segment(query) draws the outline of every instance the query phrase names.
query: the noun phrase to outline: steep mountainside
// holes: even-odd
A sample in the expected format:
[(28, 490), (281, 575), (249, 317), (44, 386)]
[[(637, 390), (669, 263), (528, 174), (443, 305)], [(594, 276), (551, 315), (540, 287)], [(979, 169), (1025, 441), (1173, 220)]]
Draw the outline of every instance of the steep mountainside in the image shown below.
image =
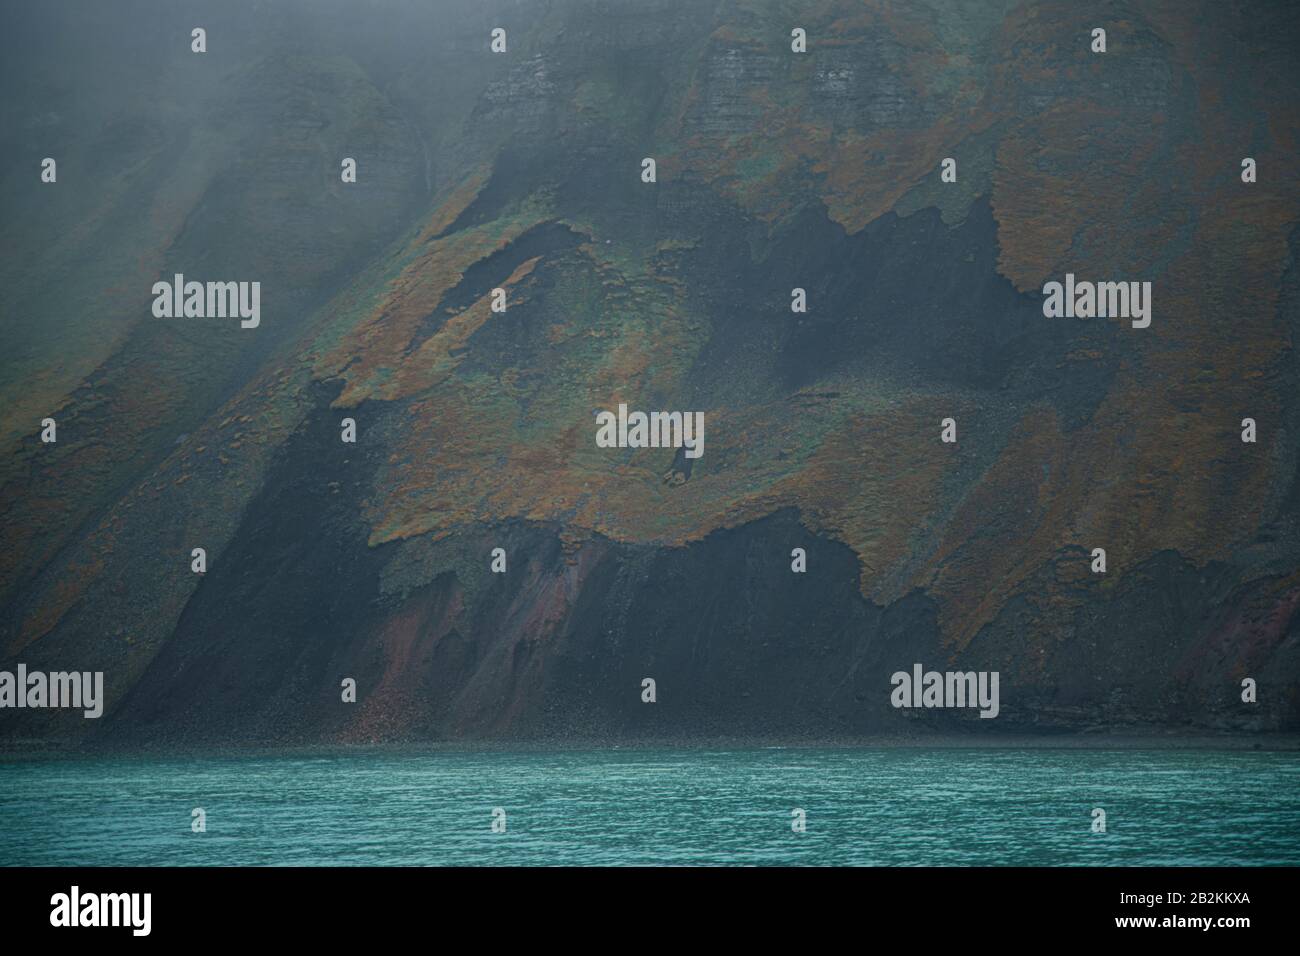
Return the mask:
[[(97, 722), (66, 711), (0, 710), (0, 743), (173, 744), (470, 739), (858, 735), (907, 731), (1300, 730), (1300, 270), (1300, 9), (1284, 3), (943, 0), (684, 0), (223, 5), (126, 1), (16, 6), (2, 44), (0, 306), (7, 347), (0, 359), (0, 669), (104, 671), (107, 713)], [(1001, 714), (891, 709), (889, 676), (914, 665), (1001, 673)], [(261, 322), (153, 316), (151, 286), (178, 273), (197, 280), (261, 281)], [(596, 412), (618, 407), (704, 412), (704, 451), (597, 447)], [(1066, 278), (1152, 283), (1151, 322), (1044, 317), (1043, 285)], [(39, 181), (45, 156), (58, 158), (57, 183)], [(193, 27), (207, 30), (207, 53), (190, 52)], [(357, 182), (340, 181), (342, 158), (356, 158)], [(1241, 702), (1244, 677), (1258, 682), (1258, 703)], [(339, 699), (345, 677), (357, 680), (357, 703)], [(342, 419), (356, 420), (356, 444), (340, 441)], [(641, 702), (644, 677), (657, 681), (657, 703)], [(791, 572), (793, 548), (806, 550), (807, 573)], [(45, 417), (57, 420), (57, 443), (40, 440)], [(1242, 182), (1242, 158), (1257, 161), (1258, 181)], [(206, 549), (207, 573), (190, 571), (195, 547)], [(792, 29), (807, 31), (807, 53), (792, 52)], [(807, 312), (791, 312), (792, 289), (806, 290)]]

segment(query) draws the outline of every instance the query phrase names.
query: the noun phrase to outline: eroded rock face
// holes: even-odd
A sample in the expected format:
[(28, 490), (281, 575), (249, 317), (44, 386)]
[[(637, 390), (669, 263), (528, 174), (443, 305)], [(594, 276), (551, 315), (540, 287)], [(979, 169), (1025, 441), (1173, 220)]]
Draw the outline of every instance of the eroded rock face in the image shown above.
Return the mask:
[[(1300, 727), (1300, 484), (1297, 480), (1300, 193), (1290, 158), (1300, 128), (1295, 11), (1263, 2), (1241, 20), (1211, 4), (1124, 8), (1107, 15), (1108, 53), (1088, 51), (1094, 16), (1073, 4), (823, 3), (796, 24), (766, 3), (612, 5), (572, 0), (540, 9), (465, 3), (442, 14), (395, 8), (388, 17), (283, 4), (256, 23), (223, 13), (208, 26), (222, 82), (173, 49), (167, 30), (134, 39), (136, 59), (107, 66), (79, 55), (113, 25), (37, 11), (8, 39), (22, 82), (4, 113), (37, 170), (44, 129), (66, 158), (48, 206), (17, 173), (5, 177), (5, 313), (16, 334), (0, 378), (8, 453), (0, 474), (0, 668), (104, 670), (108, 712), (97, 722), (45, 710), (0, 713), (0, 740), (160, 746), (506, 738), (629, 739), (1117, 729), (1293, 731)], [(148, 287), (170, 273), (263, 282), (260, 329), (151, 318)], [(919, 662), (934, 668), (1000, 672), (1000, 717), (890, 707), (890, 674)], [(1153, 324), (1043, 317), (1041, 286), (1066, 274), (1153, 284)], [(594, 413), (617, 406), (703, 411), (707, 451), (697, 460), (672, 447), (596, 447)], [(55, 74), (22, 58), (23, 39), (56, 27), (64, 45), (45, 58), (63, 70), (119, 71), (83, 103), (58, 97)], [(59, 443), (41, 444), (35, 423), (57, 416)], [(509, 30), (507, 54), (487, 48), (495, 26)], [(791, 27), (807, 30), (808, 53), (790, 52)], [(355, 185), (338, 177), (344, 155), (359, 161)], [(1240, 181), (1245, 155), (1258, 160), (1259, 182)], [(190, 573), (194, 546), (207, 549), (208, 572)], [(957, 183), (939, 181), (943, 158), (957, 158)], [(357, 444), (339, 441), (343, 417), (356, 419)], [(1257, 420), (1259, 442), (1240, 441), (1242, 418)], [(357, 680), (357, 703), (340, 702), (342, 678)], [(955, 445), (938, 440), (944, 418), (958, 423)], [(806, 550), (807, 572), (791, 572), (791, 549)], [(1257, 704), (1239, 698), (1246, 677), (1259, 684)], [(1107, 549), (1106, 574), (1090, 570), (1095, 547)], [(641, 181), (643, 158), (656, 159), (657, 183)], [(656, 704), (641, 702), (643, 678), (656, 680)]]

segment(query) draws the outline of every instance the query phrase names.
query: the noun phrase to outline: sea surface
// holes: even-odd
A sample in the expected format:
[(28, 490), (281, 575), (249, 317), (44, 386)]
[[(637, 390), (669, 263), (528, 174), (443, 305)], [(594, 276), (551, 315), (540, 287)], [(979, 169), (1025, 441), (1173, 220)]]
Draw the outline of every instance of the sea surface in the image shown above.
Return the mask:
[[(1300, 865), (1300, 752), (1267, 752), (908, 748), (890, 749), (604, 750), (579, 752), (381, 753), (164, 759), (94, 759), (0, 762), (0, 865), (1074, 865)], [(1106, 833), (1092, 833), (1094, 807), (1106, 812)], [(193, 809), (205, 810), (206, 832), (192, 833)], [(794, 832), (795, 808), (806, 811), (806, 832)], [(493, 832), (494, 809), (504, 810), (505, 832)]]

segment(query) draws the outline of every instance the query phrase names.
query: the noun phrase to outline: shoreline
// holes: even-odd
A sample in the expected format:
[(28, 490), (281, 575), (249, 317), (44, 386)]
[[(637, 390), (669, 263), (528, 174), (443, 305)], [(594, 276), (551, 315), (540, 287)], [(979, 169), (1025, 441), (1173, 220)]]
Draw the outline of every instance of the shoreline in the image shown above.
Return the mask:
[(990, 736), (922, 735), (811, 739), (755, 736), (613, 739), (539, 739), (367, 742), (316, 744), (275, 744), (114, 747), (51, 746), (50, 741), (32, 741), (29, 747), (10, 740), (0, 744), (0, 765), (30, 762), (197, 759), (282, 758), (462, 754), (523, 754), (666, 751), (688, 753), (771, 750), (1044, 750), (1250, 752), (1300, 752), (1300, 734), (1276, 732), (1256, 734), (1187, 734), (1111, 731), (1102, 733)]

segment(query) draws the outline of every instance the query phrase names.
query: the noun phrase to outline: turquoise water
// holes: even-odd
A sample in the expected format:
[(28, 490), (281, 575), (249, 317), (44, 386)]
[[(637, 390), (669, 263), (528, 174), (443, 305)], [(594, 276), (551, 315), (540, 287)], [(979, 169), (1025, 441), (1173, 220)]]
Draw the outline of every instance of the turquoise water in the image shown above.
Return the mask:
[[(540, 864), (1171, 865), (1300, 864), (1300, 754), (1268, 752), (903, 749), (798, 749), (395, 754), (142, 760), (113, 759), (0, 764), (0, 865)], [(1107, 811), (1107, 834), (1090, 833), (1094, 806)], [(207, 833), (191, 833), (191, 809), (206, 810)], [(792, 808), (807, 810), (807, 832), (792, 832)], [(492, 833), (493, 808), (506, 811), (506, 832)]]

